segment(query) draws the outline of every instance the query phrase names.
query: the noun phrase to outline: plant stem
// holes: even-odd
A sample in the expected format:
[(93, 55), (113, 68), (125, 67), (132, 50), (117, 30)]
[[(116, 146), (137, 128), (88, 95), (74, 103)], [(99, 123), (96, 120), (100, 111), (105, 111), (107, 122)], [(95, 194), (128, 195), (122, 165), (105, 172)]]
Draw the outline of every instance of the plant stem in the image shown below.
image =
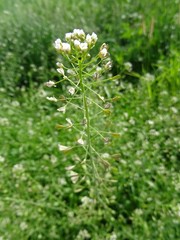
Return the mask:
[(86, 91), (85, 84), (84, 86), (82, 72), (83, 72), (82, 65), (82, 60), (80, 60), (79, 63), (79, 73), (80, 87), (82, 92), (83, 100), (84, 116), (86, 120), (86, 129), (87, 143), (86, 158), (89, 159), (91, 158), (91, 143), (90, 126), (90, 119), (88, 106), (87, 102)]
[(99, 177), (95, 162), (92, 156), (92, 151), (93, 149), (91, 143), (91, 132), (90, 117), (88, 104), (87, 90), (87, 88), (83, 81), (83, 64), (82, 60), (79, 60), (79, 75), (80, 87), (82, 92), (83, 104), (84, 113), (84, 117), (86, 120), (86, 125), (85, 131), (87, 138), (86, 155), (85, 159), (89, 161), (91, 166), (90, 172), (90, 177), (92, 177), (92, 181), (94, 185), (94, 193), (96, 198), (99, 198), (98, 187), (98, 182)]

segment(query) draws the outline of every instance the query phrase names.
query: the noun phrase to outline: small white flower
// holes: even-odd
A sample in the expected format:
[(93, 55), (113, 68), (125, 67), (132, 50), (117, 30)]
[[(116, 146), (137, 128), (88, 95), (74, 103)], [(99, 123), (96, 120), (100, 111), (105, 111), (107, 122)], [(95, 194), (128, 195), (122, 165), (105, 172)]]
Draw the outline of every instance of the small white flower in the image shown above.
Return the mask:
[(58, 184), (62, 185), (66, 185), (67, 183), (66, 179), (64, 178), (58, 178)]
[(88, 34), (86, 36), (86, 43), (91, 46), (92, 45), (94, 45), (96, 43), (97, 39), (98, 39), (96, 34), (93, 32), (92, 35)]
[(66, 111), (66, 106), (64, 106), (59, 108), (58, 107), (57, 111), (62, 112), (64, 115)]
[(71, 179), (71, 180), (74, 184), (78, 181), (79, 177), (78, 173), (75, 172), (71, 170), (70, 170), (66, 173), (68, 173), (68, 175)]
[(154, 126), (154, 121), (150, 120), (148, 120), (147, 123), (152, 126), (153, 124)]
[(69, 175), (70, 177), (75, 176), (79, 174), (73, 171), (69, 171), (68, 175)]
[(110, 70), (112, 67), (112, 62), (110, 61), (108, 61), (105, 66), (105, 69)]
[(24, 171), (24, 168), (22, 164), (20, 162), (19, 164), (15, 164), (12, 169), (13, 173), (22, 172)]
[(69, 124), (71, 127), (73, 125), (71, 120), (68, 118), (66, 118), (66, 120)]
[(0, 118), (0, 125), (9, 125), (10, 123), (8, 119), (6, 118)]
[(67, 171), (72, 171), (70, 170), (74, 169), (75, 165), (70, 165), (72, 166), (69, 166), (65, 168)]
[(28, 227), (27, 223), (23, 222), (20, 224), (20, 229), (22, 230), (26, 230)]
[(78, 181), (79, 177), (78, 175), (73, 175), (75, 176), (71, 176), (71, 180), (74, 184)]
[(91, 236), (87, 230), (85, 228), (84, 230), (80, 230), (76, 238), (77, 239), (90, 239), (91, 237)]
[(58, 147), (59, 151), (65, 152), (71, 150), (73, 148), (70, 147), (59, 144), (58, 143)]
[(58, 62), (55, 64), (60, 68), (64, 68), (64, 65), (62, 63)]
[(75, 88), (74, 87), (70, 87), (68, 90), (68, 92), (72, 95), (74, 95), (75, 91)]
[(87, 45), (91, 45), (92, 41), (92, 36), (89, 34), (87, 34), (86, 37), (86, 42), (89, 44)]
[(107, 48), (106, 49), (105, 47), (101, 49), (99, 53), (99, 57), (102, 58), (103, 58), (107, 57), (108, 53)]
[(93, 43), (94, 44), (95, 44), (98, 38), (96, 34), (93, 32), (91, 36)]
[(84, 140), (81, 138), (77, 140), (77, 143), (81, 145), (84, 145)]
[(72, 33), (66, 33), (65, 36), (66, 41), (67, 41), (71, 40), (72, 36)]
[(61, 49), (61, 45), (62, 43), (60, 39), (59, 38), (55, 41), (54, 46), (57, 50), (60, 50)]
[(79, 48), (81, 43), (80, 42), (79, 40), (74, 40), (74, 46), (77, 48)]
[(178, 109), (174, 107), (171, 107), (171, 111), (175, 114), (179, 113), (178, 112)]
[(144, 80), (147, 82), (153, 82), (155, 80), (155, 76), (149, 73), (146, 73), (144, 76)]
[(66, 52), (70, 52), (71, 51), (71, 47), (69, 43), (62, 43), (62, 51)]
[(0, 161), (1, 163), (5, 161), (5, 158), (2, 156), (0, 156)]
[(67, 72), (68, 74), (72, 75), (76, 75), (76, 72), (72, 69), (68, 69)]
[(73, 31), (73, 35), (74, 37), (78, 37), (82, 38), (85, 37), (85, 34), (83, 30), (81, 29), (74, 29)]
[(108, 153), (103, 153), (102, 156), (102, 158), (107, 159), (111, 158), (110, 157), (110, 154)]
[(46, 99), (50, 101), (57, 102), (58, 100), (54, 97), (46, 97)]
[(85, 206), (86, 206), (93, 202), (93, 199), (86, 196), (85, 196), (81, 198), (82, 205)]
[(45, 86), (49, 87), (53, 87), (54, 86), (55, 88), (55, 82), (50, 80), (44, 84)]
[(64, 76), (64, 69), (62, 68), (58, 68), (57, 70), (60, 74)]
[(20, 106), (20, 103), (17, 101), (12, 101), (11, 105), (12, 103), (12, 106), (16, 107)]
[(88, 44), (86, 43), (80, 43), (80, 46), (79, 46), (82, 51), (86, 51), (88, 48)]
[(117, 240), (117, 236), (115, 232), (113, 232), (112, 235), (111, 235), (109, 240)]
[(129, 72), (133, 71), (132, 70), (132, 64), (129, 62), (125, 62), (124, 65), (125, 69)]
[(51, 163), (54, 164), (57, 162), (57, 157), (53, 155), (52, 155), (50, 159)]
[(105, 99), (104, 96), (98, 95), (99, 98), (104, 102)]
[(135, 214), (140, 216), (140, 215), (144, 214), (143, 213), (142, 209), (138, 209), (138, 208), (134, 210), (134, 212)]

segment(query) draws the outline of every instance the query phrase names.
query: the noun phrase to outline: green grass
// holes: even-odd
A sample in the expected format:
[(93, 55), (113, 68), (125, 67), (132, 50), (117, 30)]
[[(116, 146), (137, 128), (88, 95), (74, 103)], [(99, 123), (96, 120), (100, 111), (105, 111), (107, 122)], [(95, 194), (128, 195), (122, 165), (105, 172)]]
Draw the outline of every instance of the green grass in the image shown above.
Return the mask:
[(32, 89), (28, 92), (22, 92), (18, 99), (8, 98), (6, 92), (1, 92), (2, 106), (0, 114), (1, 130), (1, 136), (0, 140), (1, 150), (0, 156), (5, 159), (1, 163), (1, 198), (0, 202), (1, 220), (0, 236), (9, 239), (75, 239), (79, 231), (85, 229), (90, 233), (92, 239), (109, 239), (114, 231), (119, 239), (178, 239), (180, 235), (179, 230), (179, 167), (178, 163), (179, 155), (179, 138), (178, 131), (179, 127), (178, 116), (179, 101), (177, 96), (170, 96), (165, 90), (159, 93), (158, 107), (144, 95), (142, 88), (135, 89), (127, 87), (126, 92), (121, 94), (120, 100), (115, 104), (112, 122), (117, 123), (111, 128), (120, 134), (119, 138), (111, 139), (110, 143), (103, 148), (102, 154), (109, 153), (108, 160), (111, 164), (111, 177), (115, 181), (107, 183), (108, 190), (105, 191), (103, 187), (99, 186), (99, 194), (103, 194), (108, 203), (107, 210), (101, 202), (96, 207), (98, 211), (91, 204), (87, 204), (88, 198), (82, 205), (83, 197), (89, 197), (86, 184), (73, 185), (68, 178), (65, 167), (69, 165), (78, 157), (76, 152), (72, 155), (60, 154), (57, 147), (57, 142), (69, 142), (69, 133), (56, 130), (54, 126), (62, 121), (61, 113), (57, 113), (45, 98), (45, 92), (41, 89)]
[[(103, 240), (176, 240), (180, 239), (180, 193), (179, 160), (180, 156), (179, 121), (180, 104), (179, 99), (180, 78), (179, 73), (179, 1), (110, 1), (104, 0), (98, 1), (49, 1), (45, 0), (35, 1), (7, 1), (0, 2), (0, 39), (1, 45), (0, 68), (0, 100), (1, 104), (0, 115), (0, 240), (57, 240), (82, 239)], [(98, 193), (102, 197), (102, 201), (95, 203), (92, 200), (91, 186), (85, 181), (76, 184), (72, 183), (65, 168), (81, 157), (81, 151), (63, 154), (58, 149), (58, 144), (63, 142), (69, 144), (78, 137), (71, 130), (58, 130), (55, 125), (63, 123), (64, 116), (56, 111), (57, 105), (47, 101), (46, 96), (52, 95), (51, 90), (44, 88), (43, 83), (50, 79), (59, 79), (55, 70), (56, 54), (52, 44), (56, 38), (60, 37), (74, 28), (82, 28), (87, 32), (97, 32), (99, 39), (98, 48), (102, 42), (107, 42), (114, 62), (111, 74), (119, 74), (123, 77), (119, 80), (106, 86), (106, 92), (112, 96), (118, 95), (119, 99), (113, 103), (113, 110), (111, 115), (107, 118), (105, 127), (114, 132), (119, 132), (119, 136), (110, 136), (108, 144), (97, 142), (96, 146), (101, 154), (110, 164), (110, 172), (104, 170), (104, 185), (99, 184)], [(133, 72), (124, 74), (124, 64), (127, 60), (133, 64)], [(145, 78), (147, 72), (154, 76), (154, 80), (149, 82)], [(72, 116), (78, 119), (78, 112), (72, 111), (66, 117)], [(63, 94), (63, 89), (56, 88), (56, 93)], [(97, 125), (101, 125), (104, 119), (99, 119)]]

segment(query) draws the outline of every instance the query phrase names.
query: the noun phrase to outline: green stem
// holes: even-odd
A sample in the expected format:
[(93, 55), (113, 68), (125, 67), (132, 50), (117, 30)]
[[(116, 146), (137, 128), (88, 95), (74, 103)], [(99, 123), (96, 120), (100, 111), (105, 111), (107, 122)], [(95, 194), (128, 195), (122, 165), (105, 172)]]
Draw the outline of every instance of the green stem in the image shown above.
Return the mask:
[(99, 176), (96, 166), (95, 162), (92, 156), (92, 151), (94, 150), (91, 144), (91, 132), (90, 117), (88, 105), (87, 91), (87, 88), (83, 81), (83, 64), (82, 60), (79, 60), (79, 78), (80, 86), (82, 93), (83, 103), (84, 113), (84, 117), (86, 120), (86, 125), (85, 131), (87, 138), (86, 156), (85, 159), (87, 159), (89, 161), (91, 168), (89, 172), (90, 175), (89, 175), (94, 185), (94, 198), (100, 199), (99, 195), (98, 188), (99, 181), (96, 181), (100, 179)]
[(85, 85), (84, 86), (82, 73), (83, 71), (82, 64), (82, 60), (80, 60), (79, 63), (79, 76), (80, 86), (82, 93), (83, 100), (84, 116), (86, 120), (86, 131), (87, 139), (87, 143), (86, 158), (90, 159), (91, 157), (91, 142), (90, 125), (90, 119), (88, 105), (87, 101)]

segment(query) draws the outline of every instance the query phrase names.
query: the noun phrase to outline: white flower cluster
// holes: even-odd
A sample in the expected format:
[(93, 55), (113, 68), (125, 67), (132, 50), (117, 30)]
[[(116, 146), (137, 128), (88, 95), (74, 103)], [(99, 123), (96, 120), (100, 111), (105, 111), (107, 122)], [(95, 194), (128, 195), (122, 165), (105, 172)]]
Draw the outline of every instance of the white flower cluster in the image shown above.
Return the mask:
[(93, 32), (91, 35), (89, 34), (86, 35), (82, 29), (74, 29), (73, 32), (70, 32), (65, 34), (65, 38), (67, 42), (62, 42), (59, 38), (55, 41), (54, 46), (56, 49), (62, 53), (67, 54), (78, 50), (82, 52), (86, 52), (94, 46), (97, 40), (98, 39), (96, 34)]

